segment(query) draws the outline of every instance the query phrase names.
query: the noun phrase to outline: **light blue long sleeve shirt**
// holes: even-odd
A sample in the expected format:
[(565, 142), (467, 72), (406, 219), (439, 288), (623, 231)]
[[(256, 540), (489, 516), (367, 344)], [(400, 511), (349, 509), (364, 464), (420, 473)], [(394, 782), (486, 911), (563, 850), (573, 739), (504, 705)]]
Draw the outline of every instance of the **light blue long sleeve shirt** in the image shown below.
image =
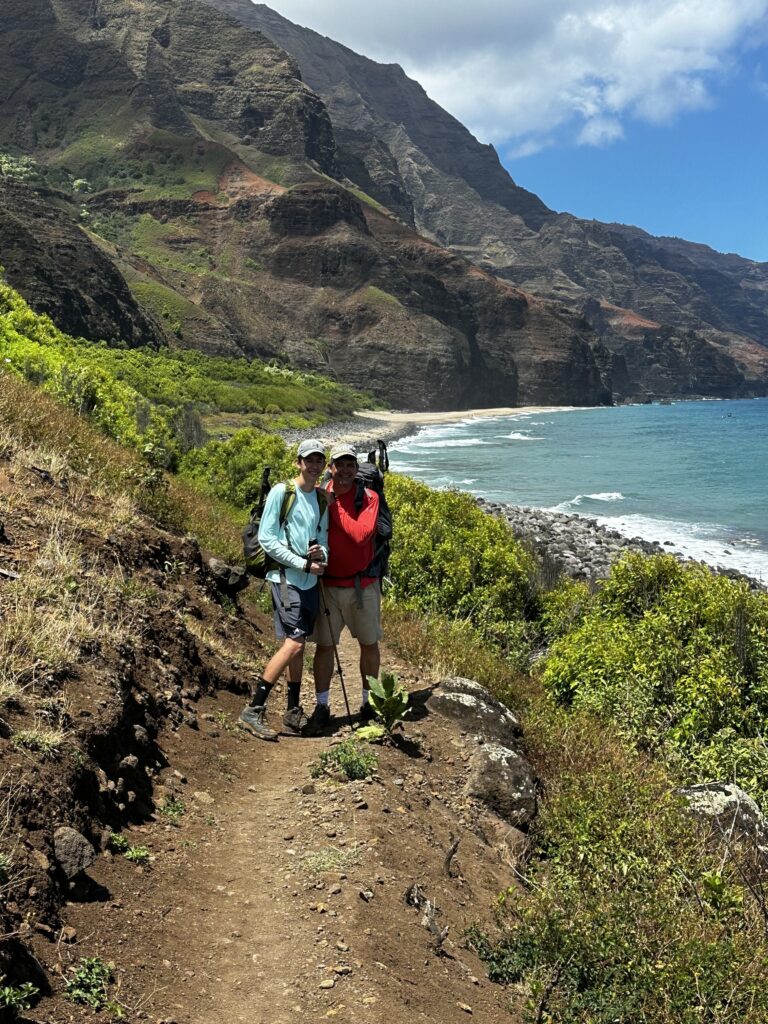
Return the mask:
[[(318, 499), (315, 491), (306, 494), (297, 484), (295, 493), (296, 497), (285, 522), (281, 528), (279, 520), (286, 484), (276, 484), (268, 493), (258, 532), (258, 539), (265, 552), (275, 561), (286, 567), (285, 575), (287, 583), (303, 590), (310, 589), (317, 584), (318, 576), (304, 571), (310, 540), (316, 538), (326, 554), (324, 560), (328, 560), (328, 516), (327, 509), (320, 521)], [(280, 583), (280, 571), (272, 568), (267, 574), (267, 581)]]

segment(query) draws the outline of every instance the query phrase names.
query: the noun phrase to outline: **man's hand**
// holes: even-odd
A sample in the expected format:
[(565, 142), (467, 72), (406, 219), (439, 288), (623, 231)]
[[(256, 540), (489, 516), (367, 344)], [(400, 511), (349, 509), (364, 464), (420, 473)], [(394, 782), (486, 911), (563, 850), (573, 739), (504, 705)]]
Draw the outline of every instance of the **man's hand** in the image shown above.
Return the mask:
[(314, 561), (320, 562), (324, 559), (325, 553), (322, 547), (319, 544), (315, 543), (310, 545), (308, 552), (308, 558)]
[(320, 561), (312, 561), (309, 567), (308, 572), (314, 575), (319, 576), (324, 574), (326, 567), (327, 563)]

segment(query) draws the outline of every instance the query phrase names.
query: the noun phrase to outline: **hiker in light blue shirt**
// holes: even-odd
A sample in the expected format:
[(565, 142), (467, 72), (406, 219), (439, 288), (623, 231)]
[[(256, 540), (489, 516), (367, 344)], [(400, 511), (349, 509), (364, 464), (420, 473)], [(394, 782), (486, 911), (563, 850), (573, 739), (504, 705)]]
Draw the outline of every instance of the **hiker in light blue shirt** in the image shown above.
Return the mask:
[(300, 704), (300, 692), (306, 639), (312, 633), (319, 606), (318, 578), (324, 573), (328, 558), (328, 516), (327, 495), (318, 491), (316, 484), (326, 465), (324, 446), (313, 438), (299, 444), (297, 457), (298, 475), (290, 484), (278, 484), (268, 493), (258, 532), (258, 540), (268, 557), (278, 565), (266, 572), (272, 595), (276, 636), (284, 643), (267, 664), (258, 680), (251, 701), (240, 714), (239, 724), (260, 739), (277, 740), (277, 734), (265, 722), (266, 702), (271, 690), (283, 672), (288, 671), (288, 707), (283, 719), (283, 727), (290, 733), (299, 734), (309, 721)]
[[(283, 572), (288, 585), (304, 590), (317, 587), (318, 575), (307, 571), (307, 556), (313, 539), (320, 549), (317, 561), (328, 562), (328, 514), (321, 516), (316, 488), (313, 484), (311, 493), (306, 493), (297, 485), (295, 492), (295, 499), (285, 523), (281, 527), (279, 517), (286, 488), (286, 484), (278, 484), (271, 489), (267, 497), (258, 532), (258, 540), (268, 556), (283, 567)], [(266, 577), (270, 583), (277, 584), (281, 583), (281, 571), (276, 568), (268, 571)]]

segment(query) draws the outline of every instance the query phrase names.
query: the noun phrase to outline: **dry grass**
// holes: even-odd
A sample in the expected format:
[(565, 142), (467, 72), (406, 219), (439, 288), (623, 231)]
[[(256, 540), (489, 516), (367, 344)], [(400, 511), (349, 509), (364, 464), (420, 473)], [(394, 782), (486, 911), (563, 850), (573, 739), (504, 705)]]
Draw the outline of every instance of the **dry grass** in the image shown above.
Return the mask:
[(11, 739), (12, 746), (16, 749), (30, 752), (38, 755), (43, 760), (53, 760), (60, 756), (68, 734), (59, 728), (39, 724), (27, 729), (22, 729), (15, 732)]
[(241, 555), (241, 531), (246, 516), (227, 505), (213, 500), (178, 478), (166, 477), (157, 485), (145, 462), (136, 454), (107, 439), (83, 419), (7, 371), (0, 370), (0, 452), (13, 452), (20, 464), (35, 465), (56, 475), (63, 472), (84, 477), (89, 490), (121, 502), (115, 514), (131, 517), (133, 508), (153, 518), (163, 526), (180, 533), (189, 532), (195, 535), (202, 546), (216, 552), (225, 559), (233, 560)]
[(208, 629), (198, 620), (192, 616), (181, 614), (180, 617), (186, 629), (201, 643), (222, 660), (228, 663), (237, 663), (241, 668), (258, 674), (262, 667), (251, 654), (238, 645), (226, 641)]

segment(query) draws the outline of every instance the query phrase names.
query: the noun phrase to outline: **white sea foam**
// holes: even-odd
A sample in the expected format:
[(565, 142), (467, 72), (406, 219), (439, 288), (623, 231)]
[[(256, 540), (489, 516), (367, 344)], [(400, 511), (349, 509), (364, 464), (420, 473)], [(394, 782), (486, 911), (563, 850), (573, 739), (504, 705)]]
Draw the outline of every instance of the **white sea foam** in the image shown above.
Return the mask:
[(542, 437), (536, 436), (532, 436), (527, 433), (512, 431), (511, 433), (504, 435), (495, 435), (499, 438), (526, 441), (539, 441), (546, 440)]
[(426, 440), (420, 439), (412, 442), (410, 446), (400, 448), (400, 451), (405, 452), (416, 450), (472, 447), (491, 444), (490, 442), (477, 438), (431, 438)]
[(583, 502), (588, 500), (604, 502), (612, 502), (625, 500), (625, 496), (620, 492), (599, 492), (587, 494), (578, 494), (572, 499), (563, 502), (549, 509), (549, 511), (561, 513), (566, 513), (573, 512), (575, 508), (581, 506)]
[(711, 565), (735, 569), (768, 584), (768, 550), (754, 550), (761, 542), (750, 535), (738, 536), (743, 531), (736, 531), (720, 524), (700, 523), (689, 523), (673, 520), (658, 519), (640, 514), (629, 514), (625, 516), (613, 516), (595, 517), (599, 524), (630, 537), (638, 536), (664, 545), (668, 550)]

